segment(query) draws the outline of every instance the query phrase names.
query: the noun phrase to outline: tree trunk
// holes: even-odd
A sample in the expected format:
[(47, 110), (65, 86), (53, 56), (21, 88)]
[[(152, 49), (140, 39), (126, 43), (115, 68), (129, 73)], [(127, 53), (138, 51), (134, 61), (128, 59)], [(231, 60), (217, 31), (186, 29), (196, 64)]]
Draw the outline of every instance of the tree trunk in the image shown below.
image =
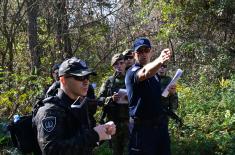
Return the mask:
[(13, 39), (9, 38), (7, 40), (7, 46), (9, 54), (9, 57), (8, 70), (10, 73), (13, 73), (13, 57), (14, 59), (13, 50)]
[(31, 0), (27, 0), (27, 7), (28, 27), (28, 36), (29, 50), (31, 54), (31, 73), (34, 74), (39, 74), (40, 72), (40, 57), (41, 53), (38, 42), (37, 29), (37, 24), (38, 6), (38, 1)]
[(66, 1), (67, 0), (59, 0), (57, 3), (57, 36), (56, 38), (57, 42), (60, 52), (63, 50), (63, 53), (61, 53), (61, 57), (63, 59), (70, 57), (72, 57), (73, 54), (72, 53), (71, 42), (69, 34), (69, 26), (68, 28), (69, 23), (67, 11), (66, 6), (67, 8)]

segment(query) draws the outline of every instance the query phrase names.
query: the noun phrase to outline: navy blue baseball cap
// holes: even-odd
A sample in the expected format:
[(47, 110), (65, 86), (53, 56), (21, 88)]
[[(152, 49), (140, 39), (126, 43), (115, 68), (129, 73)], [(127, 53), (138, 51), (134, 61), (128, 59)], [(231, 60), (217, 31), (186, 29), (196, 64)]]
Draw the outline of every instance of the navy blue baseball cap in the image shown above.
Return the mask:
[(151, 44), (149, 40), (149, 39), (142, 37), (138, 38), (134, 41), (133, 49), (135, 53), (140, 47), (141, 47), (145, 46), (149, 48), (151, 48)]
[(59, 76), (68, 75), (66, 74), (77, 76), (96, 75), (96, 74), (93, 70), (89, 69), (85, 62), (82, 60), (75, 57), (73, 57), (71, 58), (66, 60), (60, 65), (59, 72)]

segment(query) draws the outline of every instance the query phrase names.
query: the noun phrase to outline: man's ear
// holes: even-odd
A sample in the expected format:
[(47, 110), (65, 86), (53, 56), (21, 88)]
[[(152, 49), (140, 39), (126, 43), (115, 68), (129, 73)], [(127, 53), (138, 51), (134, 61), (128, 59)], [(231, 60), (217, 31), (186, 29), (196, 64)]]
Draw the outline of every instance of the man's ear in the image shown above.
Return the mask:
[(65, 85), (66, 81), (64, 76), (61, 76), (60, 79), (60, 83), (63, 85)]
[(132, 52), (132, 54), (134, 58), (134, 59), (138, 58), (137, 53), (138, 52)]

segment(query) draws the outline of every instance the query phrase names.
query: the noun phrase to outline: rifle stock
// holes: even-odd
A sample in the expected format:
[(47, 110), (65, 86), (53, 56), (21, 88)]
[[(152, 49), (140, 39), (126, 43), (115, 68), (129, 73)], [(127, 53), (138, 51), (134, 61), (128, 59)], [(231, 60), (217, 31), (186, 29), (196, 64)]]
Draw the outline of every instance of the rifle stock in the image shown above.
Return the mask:
[(179, 126), (180, 127), (182, 127), (184, 125), (182, 119), (175, 113), (171, 110), (164, 108), (165, 113), (175, 121)]

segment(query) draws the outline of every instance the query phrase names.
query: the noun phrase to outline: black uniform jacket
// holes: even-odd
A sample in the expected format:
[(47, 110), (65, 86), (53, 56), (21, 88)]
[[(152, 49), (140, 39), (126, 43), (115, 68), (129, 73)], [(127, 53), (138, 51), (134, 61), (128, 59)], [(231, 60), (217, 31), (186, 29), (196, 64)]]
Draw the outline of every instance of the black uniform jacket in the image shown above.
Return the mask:
[(99, 136), (94, 130), (89, 128), (89, 122), (87, 113), (87, 109), (86, 105), (81, 108), (71, 108), (71, 104), (75, 102), (69, 98), (62, 90), (59, 90), (57, 97), (52, 98), (51, 101), (47, 101), (46, 105), (39, 109), (36, 115), (33, 120), (33, 124), (36, 126), (37, 132), (37, 137), (38, 141), (42, 154), (55, 155), (65, 155), (82, 154), (86, 155), (91, 154), (91, 150), (96, 146), (96, 144), (99, 140)]

